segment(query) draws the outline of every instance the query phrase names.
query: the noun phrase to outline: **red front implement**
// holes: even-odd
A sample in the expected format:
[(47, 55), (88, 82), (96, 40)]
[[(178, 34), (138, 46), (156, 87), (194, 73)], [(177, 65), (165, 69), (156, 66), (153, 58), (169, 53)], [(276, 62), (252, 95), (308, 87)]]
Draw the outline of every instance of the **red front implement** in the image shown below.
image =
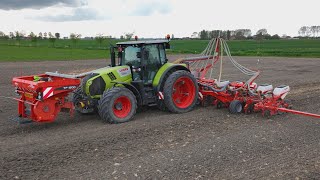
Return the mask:
[(31, 76), (27, 76), (17, 77), (13, 78), (12, 82), (16, 89), (16, 93), (20, 95), (20, 99), (16, 99), (18, 102), (18, 114), (20, 118), (26, 118), (36, 122), (50, 122), (54, 121), (58, 113), (63, 109), (67, 109), (72, 116), (74, 112), (74, 107), (72, 102), (67, 101), (66, 97), (80, 85), (80, 79), (59, 77), (42, 74), (43, 75)]

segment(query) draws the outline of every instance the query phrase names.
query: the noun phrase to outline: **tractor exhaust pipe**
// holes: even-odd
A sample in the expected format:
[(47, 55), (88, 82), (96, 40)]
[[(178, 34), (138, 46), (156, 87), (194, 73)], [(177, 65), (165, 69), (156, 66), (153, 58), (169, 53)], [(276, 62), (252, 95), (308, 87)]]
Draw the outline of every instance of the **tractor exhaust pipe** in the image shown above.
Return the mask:
[(113, 46), (110, 47), (111, 61), (111, 67), (115, 67), (116, 65), (115, 60), (116, 62), (115, 57), (115, 51)]

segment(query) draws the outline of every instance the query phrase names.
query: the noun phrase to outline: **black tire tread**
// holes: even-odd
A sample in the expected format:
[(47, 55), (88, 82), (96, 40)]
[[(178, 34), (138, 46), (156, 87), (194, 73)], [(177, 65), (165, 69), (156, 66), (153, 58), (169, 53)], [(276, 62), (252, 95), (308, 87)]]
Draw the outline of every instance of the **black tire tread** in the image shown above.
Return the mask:
[(80, 87), (77, 87), (73, 94), (72, 99), (73, 104), (75, 107), (75, 109), (78, 113), (83, 114), (91, 114), (95, 111), (93, 109), (93, 112), (86, 112), (82, 111), (76, 107), (77, 105), (77, 101), (81, 100), (83, 98), (81, 97), (85, 95), (84, 94), (82, 90), (82, 86), (78, 86)]
[[(168, 78), (172, 73), (173, 72), (175, 71), (171, 70), (165, 74), (163, 81), (160, 85), (159, 91), (162, 91), (163, 92), (164, 87), (165, 83)], [(159, 100), (161, 99), (158, 99), (157, 104), (157, 108), (162, 111), (168, 111), (168, 109), (167, 109), (163, 99)]]
[(236, 107), (237, 107), (238, 104), (241, 104), (242, 108), (243, 111), (243, 106), (241, 101), (237, 100), (234, 100), (230, 103), (229, 108), (230, 113), (234, 114), (241, 113), (239, 112), (238, 112)]
[(81, 98), (81, 94), (83, 93), (81, 87), (77, 87), (76, 90), (75, 89), (72, 97), (72, 102), (74, 103), (79, 99)]
[[(123, 123), (128, 121), (131, 120), (136, 113), (137, 107), (137, 100), (135, 96), (129, 89), (121, 87), (113, 87), (115, 88), (111, 88), (105, 91), (98, 102), (98, 110), (99, 114), (102, 119), (103, 120), (110, 123), (115, 123), (115, 124), (119, 123)], [(112, 108), (109, 107), (110, 103), (114, 104), (113, 103), (111, 100), (118, 94), (122, 92), (124, 92), (123, 91), (133, 99), (132, 106), (132, 111), (129, 117), (124, 121), (117, 119), (112, 117)]]

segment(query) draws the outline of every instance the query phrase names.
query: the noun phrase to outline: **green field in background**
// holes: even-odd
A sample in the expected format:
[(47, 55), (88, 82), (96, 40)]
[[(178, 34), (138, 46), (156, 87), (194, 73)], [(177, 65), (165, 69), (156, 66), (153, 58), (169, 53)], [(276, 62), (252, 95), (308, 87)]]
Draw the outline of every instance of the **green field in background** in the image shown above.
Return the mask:
[[(320, 40), (318, 39), (316, 40), (265, 40), (260, 43), (260, 42), (254, 40), (236, 41), (238, 40), (230, 41), (226, 41), (230, 49), (233, 56), (272, 56), (295, 57), (320, 57)], [(201, 53), (207, 45), (208, 41), (197, 40), (195, 41), (174, 41), (171, 43), (173, 47), (172, 51), (176, 53)]]
[(107, 57), (109, 57), (109, 52), (106, 50), (98, 50), (76, 49), (65, 49), (59, 48), (37, 47), (27, 47), (5, 46), (1, 46), (0, 44), (0, 61), (28, 61), (51, 60), (70, 60), (99, 59), (103, 59)]
[[(40, 40), (36, 43), (34, 43), (29, 40), (22, 40), (20, 46), (19, 45), (18, 41), (12, 40), (5, 41), (1, 39), (0, 44), (0, 61), (26, 61), (49, 60), (67, 60), (90, 59), (104, 59), (110, 57), (109, 50), (110, 44), (116, 45), (114, 44), (120, 40), (108, 40), (104, 41), (100, 48), (99, 44), (94, 40), (79, 40), (77, 44), (73, 44), (71, 40), (57, 40), (54, 46), (47, 40)], [(269, 56), (292, 57), (320, 57), (320, 39), (307, 39), (305, 40), (265, 40), (261, 42), (253, 40), (236, 41), (236, 40), (227, 42), (230, 48), (232, 55), (237, 56)], [(171, 48), (167, 53), (186, 53), (199, 54), (204, 50), (209, 40), (171, 40)]]

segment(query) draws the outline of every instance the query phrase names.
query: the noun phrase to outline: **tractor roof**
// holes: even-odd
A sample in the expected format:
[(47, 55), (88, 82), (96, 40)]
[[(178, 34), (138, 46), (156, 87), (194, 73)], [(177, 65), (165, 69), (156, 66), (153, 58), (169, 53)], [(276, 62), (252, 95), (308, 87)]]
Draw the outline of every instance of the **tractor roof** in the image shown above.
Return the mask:
[(134, 41), (120, 42), (115, 45), (128, 45), (143, 44), (158, 44), (169, 43), (169, 41), (167, 40), (148, 40), (144, 41)]

